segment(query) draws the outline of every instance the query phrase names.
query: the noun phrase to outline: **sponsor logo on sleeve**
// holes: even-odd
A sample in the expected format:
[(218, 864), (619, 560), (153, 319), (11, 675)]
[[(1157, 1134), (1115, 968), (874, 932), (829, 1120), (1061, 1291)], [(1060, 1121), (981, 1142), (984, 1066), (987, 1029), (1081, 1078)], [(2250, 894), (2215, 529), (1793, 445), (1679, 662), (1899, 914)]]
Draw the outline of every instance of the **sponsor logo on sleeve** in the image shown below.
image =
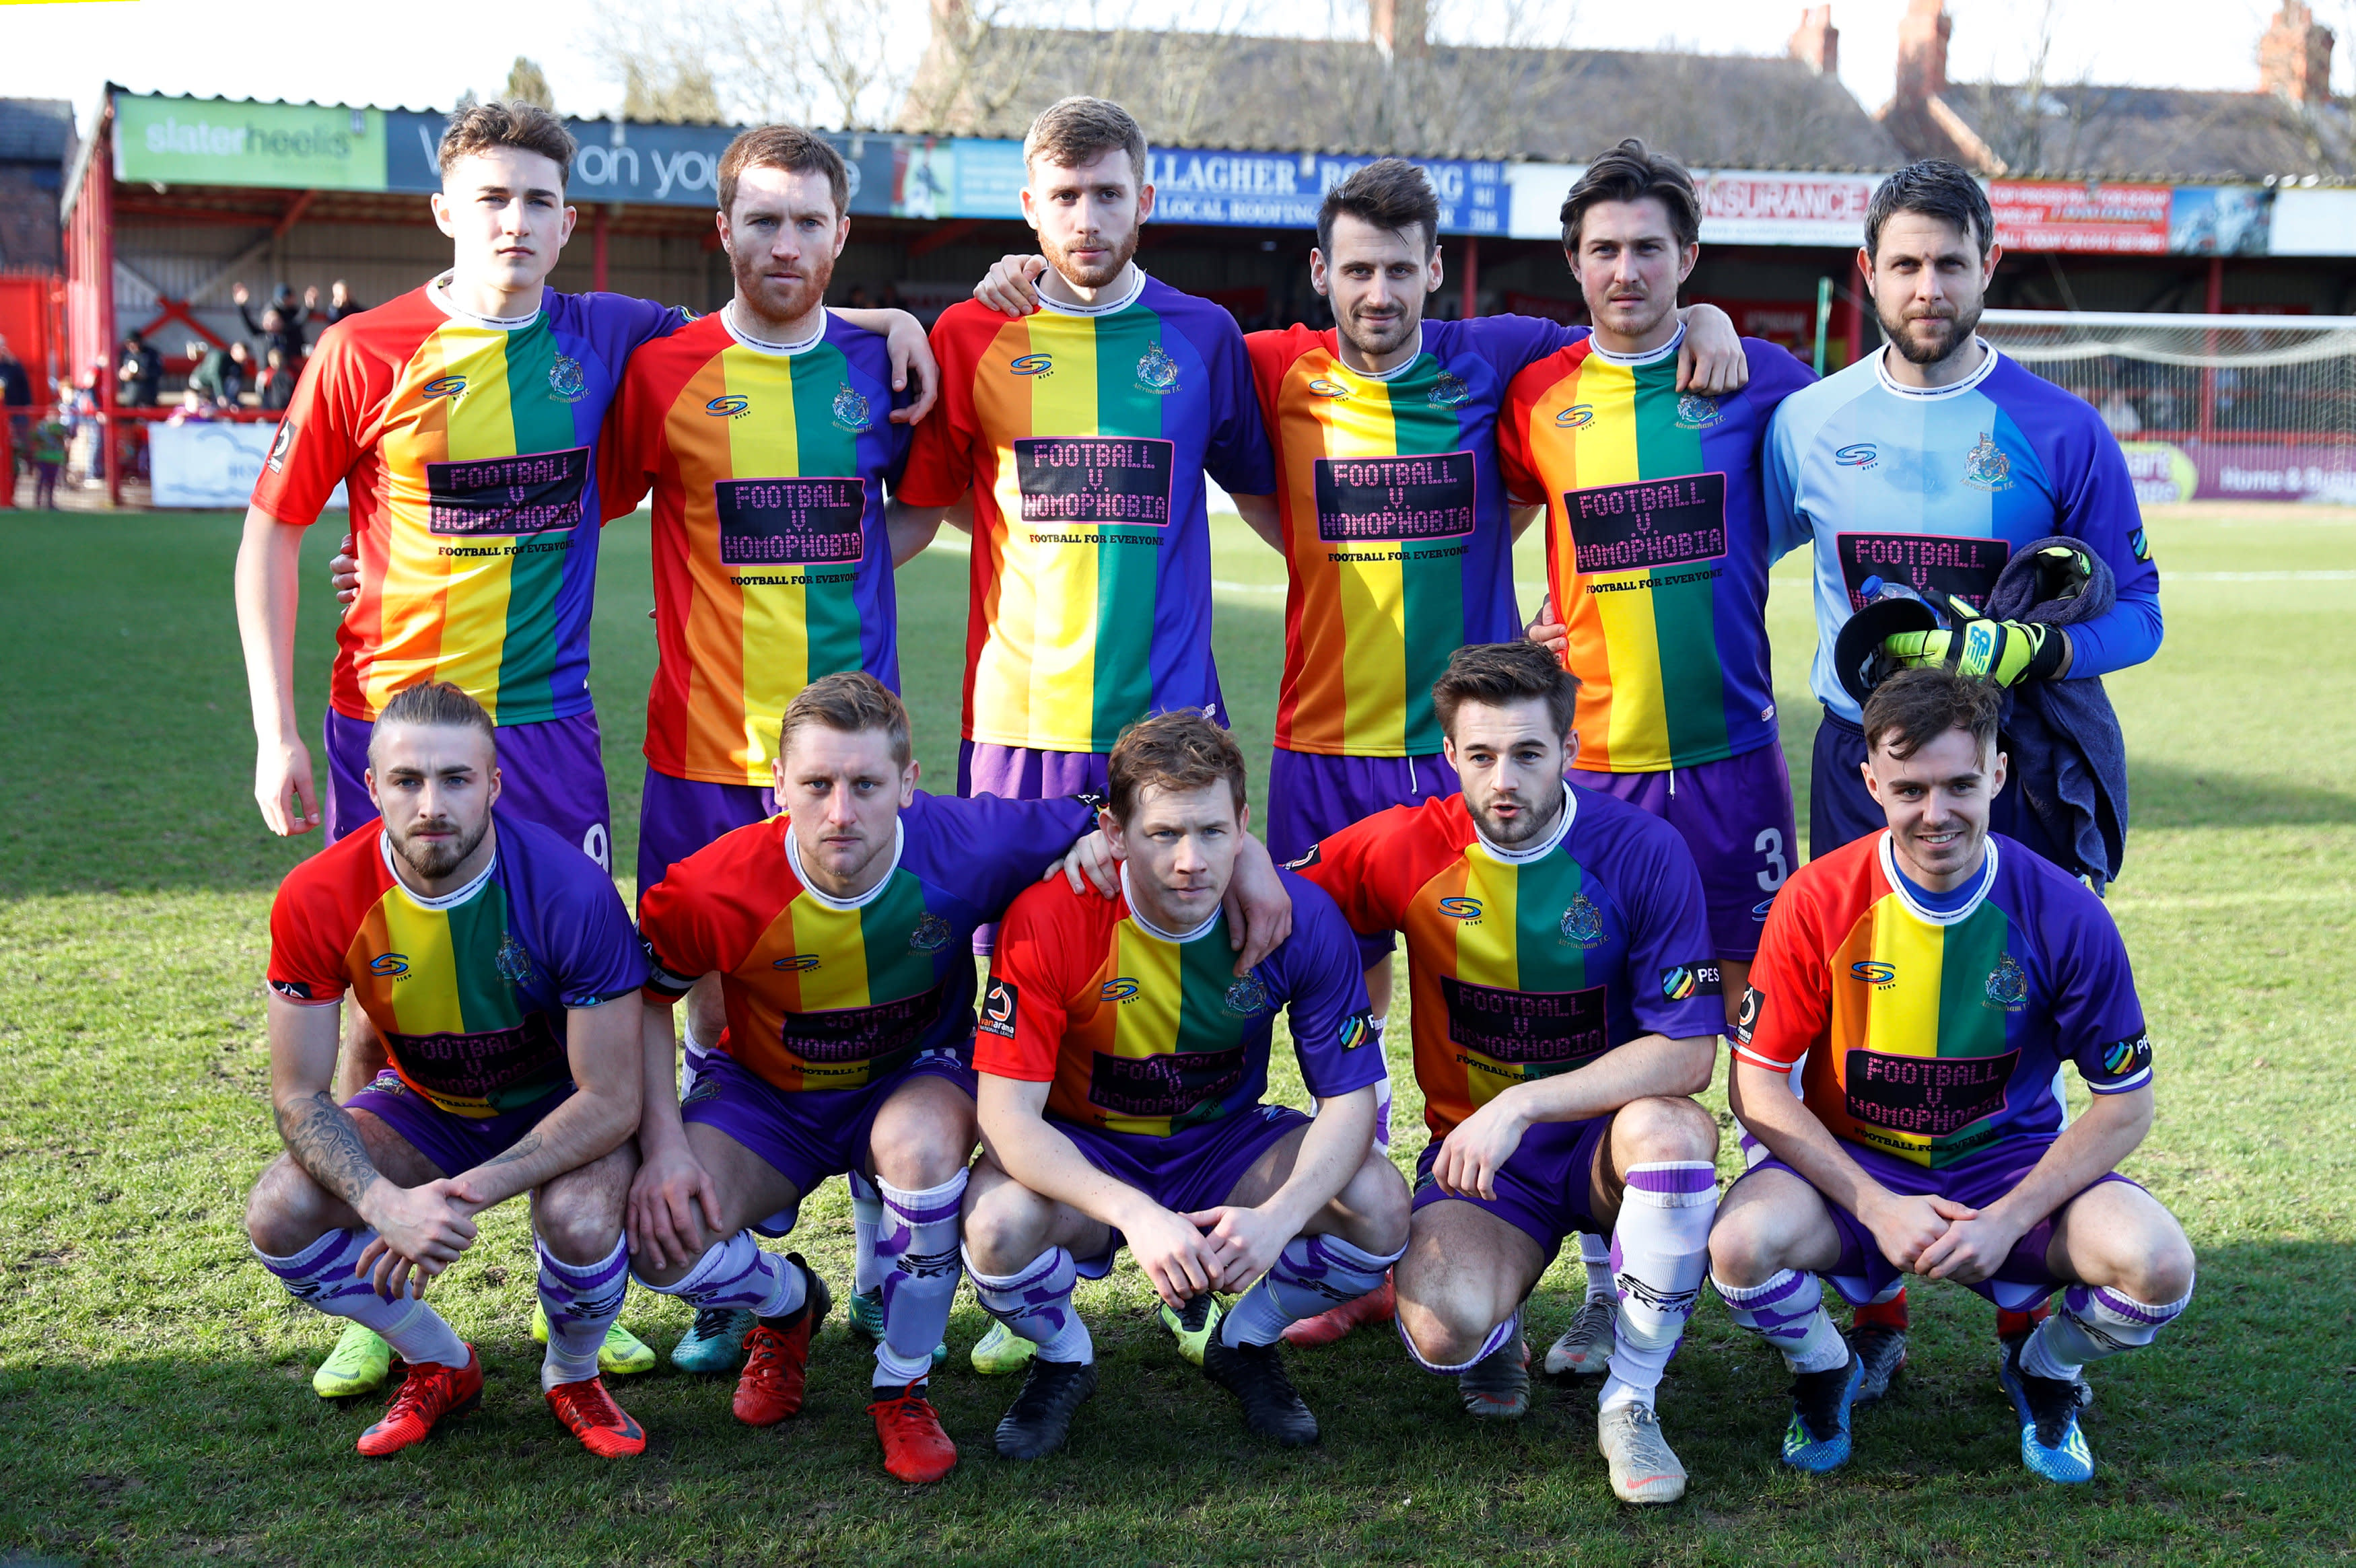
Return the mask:
[(2132, 558), (2138, 562), (2147, 562), (2152, 559), (2147, 532), (2145, 527), (2139, 524), (2130, 533), (2128, 542)]
[(2151, 1064), (2152, 1050), (2147, 1031), (2139, 1031), (2136, 1035), (2105, 1047), (2103, 1053), (2103, 1064), (2105, 1074), (2113, 1080), (2130, 1079), (2147, 1070)]
[(1734, 1037), (1739, 1043), (1749, 1045), (1763, 1005), (1762, 993), (1755, 987), (1747, 987), (1739, 1008), (1734, 1026)]
[(310, 1001), (317, 999), (307, 982), (286, 980), (273, 980), (268, 983), (271, 989), (279, 995), (294, 1001)]
[(1296, 871), (1302, 870), (1322, 864), (1322, 840), (1299, 858), (1285, 864), (1282, 869)]
[(1672, 1001), (1682, 1001), (1698, 997), (1722, 994), (1721, 971), (1715, 962), (1693, 962), (1671, 966), (1661, 973), (1661, 987), (1664, 998)]
[(284, 460), (289, 454), (296, 434), (296, 421), (287, 417), (280, 422), (265, 461), (266, 467), (273, 473), (282, 472)]
[(1377, 1036), (1371, 1009), (1364, 1009), (1345, 1017), (1342, 1021), (1337, 1033), (1337, 1045), (1345, 1051), (1355, 1050)]
[(990, 979), (982, 1000), (978, 1028), (997, 1037), (1011, 1040), (1015, 1038), (1019, 992), (1017, 986), (994, 974)]

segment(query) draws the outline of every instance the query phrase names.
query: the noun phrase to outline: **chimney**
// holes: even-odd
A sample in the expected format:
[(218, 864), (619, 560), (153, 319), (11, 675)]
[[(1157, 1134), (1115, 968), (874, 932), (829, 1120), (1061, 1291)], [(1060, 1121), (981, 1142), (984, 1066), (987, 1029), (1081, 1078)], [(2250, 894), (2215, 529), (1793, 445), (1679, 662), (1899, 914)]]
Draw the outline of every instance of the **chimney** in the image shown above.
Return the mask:
[(1895, 100), (1900, 102), (1920, 102), (1944, 94), (1947, 89), (1947, 54), (1952, 25), (1942, 0), (1911, 0), (1900, 27)]
[(2301, 0), (2286, 0), (2259, 42), (2260, 91), (2272, 93), (2298, 103), (2324, 104), (2329, 101), (2329, 80), (2335, 38), (2332, 30), (2315, 22), (2311, 6)]
[(1832, 25), (1830, 4), (1804, 7), (1800, 25), (1789, 40), (1788, 50), (1791, 57), (1806, 64), (1819, 76), (1837, 76), (1838, 29)]
[(1368, 0), (1370, 38), (1387, 59), (1401, 52), (1420, 53), (1428, 47), (1429, 0)]

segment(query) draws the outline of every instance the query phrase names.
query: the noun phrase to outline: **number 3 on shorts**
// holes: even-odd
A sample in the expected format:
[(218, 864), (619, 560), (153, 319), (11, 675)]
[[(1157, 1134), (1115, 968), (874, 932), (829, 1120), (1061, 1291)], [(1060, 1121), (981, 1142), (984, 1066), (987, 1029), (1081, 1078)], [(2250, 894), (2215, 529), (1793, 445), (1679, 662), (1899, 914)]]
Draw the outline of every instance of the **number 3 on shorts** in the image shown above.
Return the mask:
[(1756, 879), (1759, 887), (1765, 891), (1773, 892), (1788, 879), (1789, 868), (1785, 856), (1783, 835), (1780, 828), (1772, 827), (1760, 831), (1754, 842), (1754, 848), (1763, 856), (1766, 868), (1759, 872)]

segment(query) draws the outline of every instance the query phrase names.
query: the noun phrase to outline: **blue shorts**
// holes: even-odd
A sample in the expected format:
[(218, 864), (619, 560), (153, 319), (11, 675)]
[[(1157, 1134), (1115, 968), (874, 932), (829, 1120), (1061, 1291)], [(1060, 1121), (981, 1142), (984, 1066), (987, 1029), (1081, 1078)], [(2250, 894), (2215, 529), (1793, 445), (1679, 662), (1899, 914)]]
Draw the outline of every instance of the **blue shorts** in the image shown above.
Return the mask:
[(503, 1153), (571, 1096), (575, 1088), (569, 1083), (527, 1105), (486, 1118), (466, 1117), (445, 1111), (412, 1088), (389, 1069), (344, 1104), (346, 1110), (364, 1110), (375, 1115), (432, 1163), (445, 1177), (455, 1176)]
[[(500, 807), (553, 830), (610, 871), (612, 857), (610, 813), (599, 730), (594, 712), (562, 719), (497, 728), (495, 735), (501, 784)], [(323, 725), (328, 779), (323, 805), (323, 825), (327, 843), (335, 842), (380, 816), (366, 789), (367, 749), (374, 725), (329, 709)]]
[(1431, 1173), (1443, 1139), (1434, 1139), (1419, 1157), (1413, 1198), (1414, 1210), (1445, 1200), (1465, 1201), (1509, 1223), (1534, 1240), (1549, 1264), (1570, 1233), (1609, 1234), (1609, 1229), (1586, 1211), (1593, 1171), (1612, 1118), (1608, 1115), (1576, 1121), (1533, 1124), (1494, 1179), (1496, 1198), (1457, 1198), (1440, 1189)]
[(1737, 755), (1687, 768), (1652, 772), (1606, 773), (1572, 769), (1566, 776), (1578, 786), (1610, 794), (1671, 824), (1686, 841), (1701, 873), (1715, 956), (1725, 960), (1749, 963), (1757, 954), (1762, 930), (1774, 894), (1797, 864), (1797, 837), (1789, 774), (1780, 744), (1772, 743)]
[[(975, 1072), (957, 1052), (928, 1051), (884, 1079), (855, 1089), (791, 1092), (776, 1088), (720, 1049), (705, 1054), (698, 1078), (682, 1104), (682, 1123), (712, 1126), (767, 1163), (792, 1184), (800, 1199), (829, 1177), (869, 1169), (873, 1124), (885, 1103), (906, 1083), (919, 1077), (944, 1077), (971, 1098), (976, 1088)], [(755, 1225), (764, 1235), (782, 1235), (792, 1227), (787, 1223)]]
[[(1869, 794), (1860, 771), (1868, 756), (1863, 730), (1826, 709), (1812, 750), (1809, 851), (1812, 859), (1887, 827), (1887, 816)], [(2027, 846), (2043, 858), (2067, 869), (2074, 863), (2058, 850), (2016, 783), (2010, 782), (1989, 804), (1989, 827)], [(2000, 735), (1999, 749), (2008, 749)]]
[[(1996, 1201), (2024, 1179), (2051, 1145), (2044, 1141), (1963, 1169), (1934, 1170), (1845, 1139), (1842, 1149), (1879, 1183), (1896, 1194), (1942, 1197), (1979, 1210)], [(2046, 1263), (2055, 1218), (2050, 1214), (2018, 1239), (2004, 1263), (1990, 1278), (1966, 1286), (2004, 1310), (2027, 1311), (2065, 1284)], [(1830, 1197), (1819, 1192), (1842, 1240), (1839, 1260), (1825, 1276), (1851, 1306), (1872, 1302), (1905, 1275), (1884, 1254), (1867, 1226)], [(1785, 1170), (1804, 1183), (1807, 1178), (1771, 1155), (1754, 1163), (1740, 1180), (1763, 1168)], [(2081, 1191), (2110, 1182), (2141, 1186), (2115, 1172), (2104, 1175)]]
[(683, 780), (659, 772), (650, 765), (646, 772), (642, 796), (637, 866), (638, 897), (666, 875), (668, 869), (732, 831), (777, 815), (774, 791), (769, 787)]
[[(1311, 1121), (1306, 1115), (1290, 1107), (1261, 1104), (1166, 1136), (1109, 1132), (1055, 1118), (1053, 1123), (1099, 1171), (1144, 1194), (1164, 1209), (1182, 1215), (1224, 1204), (1242, 1179), (1269, 1148)], [(1080, 1273), (1088, 1277), (1102, 1277), (1125, 1240), (1117, 1230), (1105, 1254), (1079, 1262)]]

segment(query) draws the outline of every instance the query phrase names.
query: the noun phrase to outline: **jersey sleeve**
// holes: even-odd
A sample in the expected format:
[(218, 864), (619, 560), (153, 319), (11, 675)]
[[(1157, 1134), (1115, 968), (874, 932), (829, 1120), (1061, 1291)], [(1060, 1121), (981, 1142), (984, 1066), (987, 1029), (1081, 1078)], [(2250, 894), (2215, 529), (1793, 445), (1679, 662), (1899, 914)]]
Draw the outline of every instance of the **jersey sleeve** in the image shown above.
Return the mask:
[(1698, 869), (1681, 835), (1649, 816), (1642, 820), (1647, 830), (1631, 843), (1631, 864), (1641, 868), (1631, 891), (1628, 957), (1633, 1015), (1639, 1027), (1672, 1040), (1718, 1036), (1725, 1028), (1722, 979), (1708, 924), (1707, 904)]
[(281, 523), (305, 528), (316, 521), (337, 487), (360, 462), (369, 446), (370, 423), (391, 392), (392, 372), (379, 357), (363, 350), (356, 317), (351, 330), (330, 329), (305, 364), (294, 392), (282, 418), (252, 494), (252, 505)]
[(2097, 1094), (2122, 1093), (2147, 1087), (2153, 1079), (2152, 1051), (2124, 942), (2113, 920), (2092, 893), (2072, 883), (2064, 890), (2064, 907), (2048, 913), (2039, 935), (2056, 971), (2053, 983), (2055, 1045), (2060, 1054), (2072, 1061), (2091, 1092)]
[(543, 926), (555, 940), (555, 977), (561, 1004), (569, 1008), (593, 1008), (640, 989), (648, 982), (648, 968), (627, 911), (613, 883), (601, 872), (576, 883), (557, 918)]
[(654, 1000), (666, 1004), (685, 996), (700, 977), (721, 968), (714, 926), (702, 913), (694, 886), (698, 879), (691, 862), (681, 862), (640, 895), (637, 938), (647, 969), (646, 992)]
[(2158, 652), (2164, 632), (2158, 596), (2158, 571), (2151, 557), (2133, 482), (2119, 445), (2092, 409), (2072, 394), (2062, 393), (2077, 406), (2055, 438), (2056, 464), (2062, 471), (2062, 509), (2056, 531), (2082, 539), (2111, 567), (2116, 584), (2116, 601), (2107, 613), (2067, 628), (2073, 653), (2067, 679), (2097, 677), (2146, 662)]
[(1497, 453), (1501, 475), (1509, 496), (1521, 504), (1541, 504), (1549, 499), (1545, 484), (1538, 474), (1527, 431), (1532, 410), (1553, 379), (1552, 368), (1535, 362), (1512, 376), (1495, 427)]
[(1068, 969), (1075, 963), (1085, 963), (1088, 942), (1082, 897), (1057, 883), (1041, 883), (1017, 898), (1001, 923), (975, 1037), (974, 1066), (979, 1072), (1035, 1083), (1053, 1082), (1066, 1027)]
[(1278, 489), (1275, 463), (1243, 335), (1221, 309), (1216, 353), (1210, 366), (1219, 414), (1211, 430), (1205, 457), (1205, 471), (1231, 495), (1267, 496)]
[(327, 1005), (338, 1001), (348, 985), (341, 944), (349, 943), (348, 923), (339, 919), (339, 903), (324, 880), (299, 868), (281, 886), (273, 901), (270, 923), (271, 949), (265, 976), (271, 992), (299, 1005)]
[(1477, 350), (1491, 362), (1502, 377), (1510, 379), (1530, 365), (1590, 336), (1587, 326), (1569, 326), (1542, 318), (1515, 315), (1473, 317), (1465, 323)]
[(1805, 867), (1773, 900), (1750, 973), (1749, 988), (1741, 1001), (1732, 1033), (1732, 1051), (1738, 1058), (1759, 1067), (1787, 1074), (1826, 1033), (1829, 1024), (1829, 976), (1814, 934), (1815, 911)]
[(656, 404), (648, 368), (635, 356), (624, 377), (620, 389), (609, 409), (600, 438), (598, 491), (605, 522), (633, 513), (653, 487), (667, 422)]
[(971, 388), (977, 356), (970, 348), (971, 332), (962, 326), (961, 312), (954, 306), (937, 321), (930, 338), (942, 379), (941, 395), (930, 415), (916, 427), (894, 496), (905, 505), (927, 507), (951, 506), (969, 493), (974, 480), (974, 448), (981, 437)]
[(1764, 339), (1744, 338), (1743, 343), (1751, 375), (1744, 391), (1763, 412), (1770, 415), (1791, 395), (1815, 382), (1819, 379), (1812, 368), (1788, 349)]
[(1260, 330), (1245, 335), (1247, 355), (1264, 425), (1271, 432), (1278, 429), (1280, 419), (1278, 402), (1284, 379), (1296, 360), (1317, 342), (1316, 335), (1308, 327), (1297, 325), (1290, 328)]
[(1351, 928), (1361, 935), (1387, 935), (1397, 931), (1405, 914), (1408, 893), (1399, 839), (1413, 830), (1417, 808), (1395, 805), (1329, 836), (1284, 869), (1295, 871), (1330, 896)]
[(1797, 504), (1801, 445), (1805, 438), (1802, 412), (1786, 400), (1776, 407), (1764, 444), (1762, 496), (1768, 527), (1770, 559), (1775, 560), (1813, 541), (1813, 527)]
[(1318, 1099), (1336, 1098), (1381, 1081), (1386, 1074), (1354, 933), (1329, 895), (1297, 874), (1281, 874), (1293, 902), (1294, 927), (1280, 954), (1269, 960), (1281, 965), (1290, 1037), (1305, 1086)]
[(1069, 796), (1053, 800), (1025, 801), (984, 795), (969, 798), (935, 796), (920, 793), (906, 819), (910, 821), (912, 841), (921, 835), (926, 848), (926, 863), (945, 871), (954, 869), (963, 872), (958, 891), (994, 919), (1096, 825), (1098, 803), (1095, 797)]

